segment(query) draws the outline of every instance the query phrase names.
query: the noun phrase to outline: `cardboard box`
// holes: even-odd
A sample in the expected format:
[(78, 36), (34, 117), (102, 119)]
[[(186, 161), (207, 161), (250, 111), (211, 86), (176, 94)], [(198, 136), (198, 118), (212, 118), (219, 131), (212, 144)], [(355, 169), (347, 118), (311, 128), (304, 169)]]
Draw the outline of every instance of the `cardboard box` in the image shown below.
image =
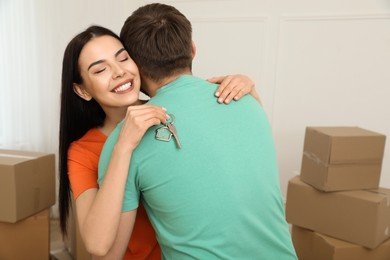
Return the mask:
[(361, 246), (337, 239), (306, 229), (294, 226), (292, 228), (292, 239), (299, 260), (345, 260), (349, 259), (358, 260), (390, 260), (390, 238), (376, 248), (372, 250)]
[(311, 158), (310, 159), (305, 153), (303, 156), (301, 168), (301, 179), (316, 188), (316, 189), (328, 192), (333, 191), (368, 189), (378, 188), (379, 186), (381, 171), (381, 164), (345, 164), (327, 165)]
[(307, 183), (322, 191), (331, 191), (378, 188), (379, 184), (386, 137), (387, 136), (357, 127), (307, 127), (306, 129), (301, 169), (301, 179)]
[(390, 237), (390, 189), (383, 188), (372, 190), (343, 191), (327, 193), (319, 191), (300, 180), (299, 175), (289, 180), (287, 192), (286, 211), (286, 219), (291, 224), (306, 228), (329, 236), (373, 249)]
[(55, 204), (55, 158), (54, 154), (49, 154), (34, 152), (4, 150), (0, 150), (0, 222), (5, 222), (14, 223), (20, 220), (35, 214)]
[(30, 217), (15, 223), (10, 223), (0, 222), (0, 259), (8, 260), (9, 259), (27, 259), (36, 260), (49, 259), (50, 237), (50, 210), (46, 209)]

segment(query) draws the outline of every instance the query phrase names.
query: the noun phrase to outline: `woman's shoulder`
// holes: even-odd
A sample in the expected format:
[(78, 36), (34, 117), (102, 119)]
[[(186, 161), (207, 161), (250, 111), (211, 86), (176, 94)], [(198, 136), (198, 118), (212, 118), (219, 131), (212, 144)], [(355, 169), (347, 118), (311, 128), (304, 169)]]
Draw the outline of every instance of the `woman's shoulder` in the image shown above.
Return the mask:
[(101, 132), (98, 128), (93, 128), (89, 130), (81, 137), (81, 138), (71, 143), (74, 144), (80, 144), (97, 143), (101, 143), (106, 141), (107, 137), (106, 135)]
[(107, 138), (107, 136), (103, 134), (100, 130), (96, 128), (92, 128), (83, 136), (79, 139), (71, 143), (70, 147), (69, 148), (69, 154), (80, 153), (86, 153), (90, 152), (101, 155), (100, 154), (101, 150)]

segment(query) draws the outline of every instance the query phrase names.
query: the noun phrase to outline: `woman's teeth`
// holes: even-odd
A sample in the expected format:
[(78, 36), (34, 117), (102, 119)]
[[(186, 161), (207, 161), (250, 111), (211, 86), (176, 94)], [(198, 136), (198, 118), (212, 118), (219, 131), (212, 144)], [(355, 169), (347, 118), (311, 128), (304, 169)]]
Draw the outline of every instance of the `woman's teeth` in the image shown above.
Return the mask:
[(129, 83), (127, 83), (115, 89), (114, 90), (115, 94), (116, 93), (128, 90), (131, 86), (132, 85), (130, 81)]

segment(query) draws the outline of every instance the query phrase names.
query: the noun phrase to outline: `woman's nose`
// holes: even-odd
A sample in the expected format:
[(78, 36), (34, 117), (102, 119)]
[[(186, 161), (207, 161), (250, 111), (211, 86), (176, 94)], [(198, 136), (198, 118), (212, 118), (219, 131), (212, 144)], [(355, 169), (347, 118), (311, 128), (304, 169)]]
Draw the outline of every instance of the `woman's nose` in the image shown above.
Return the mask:
[(116, 78), (123, 77), (124, 73), (125, 75), (125, 70), (120, 66), (118, 65), (114, 67), (113, 72), (113, 78)]

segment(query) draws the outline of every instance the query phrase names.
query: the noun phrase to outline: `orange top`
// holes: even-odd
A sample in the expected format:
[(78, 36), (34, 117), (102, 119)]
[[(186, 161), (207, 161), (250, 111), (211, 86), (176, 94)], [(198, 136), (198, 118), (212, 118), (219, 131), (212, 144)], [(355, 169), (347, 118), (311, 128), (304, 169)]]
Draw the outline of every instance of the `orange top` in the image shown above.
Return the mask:
[[(107, 137), (97, 129), (93, 128), (88, 131), (83, 137), (78, 140), (73, 142), (70, 147), (68, 153), (68, 173), (74, 198), (77, 199), (80, 194), (89, 189), (94, 188), (98, 188), (97, 177), (98, 179), (98, 163), (100, 154)], [(145, 210), (140, 202), (133, 231), (124, 259), (147, 259), (154, 260), (161, 259), (161, 255), (160, 248), (157, 242), (154, 230), (150, 223)]]

